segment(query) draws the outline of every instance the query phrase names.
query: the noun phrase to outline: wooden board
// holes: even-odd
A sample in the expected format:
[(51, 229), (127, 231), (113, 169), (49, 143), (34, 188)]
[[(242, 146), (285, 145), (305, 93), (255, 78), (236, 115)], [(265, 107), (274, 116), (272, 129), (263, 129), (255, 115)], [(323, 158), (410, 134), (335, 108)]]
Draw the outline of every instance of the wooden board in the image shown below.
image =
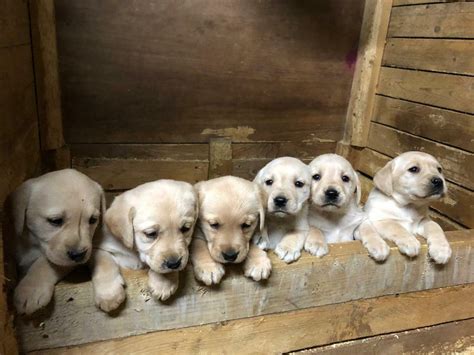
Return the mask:
[(474, 139), (469, 139), (469, 137), (474, 137), (474, 115), (466, 114), (415, 103), (377, 95), (375, 99), (375, 107), (372, 121), (380, 123), (397, 129), (406, 132), (459, 148), (470, 152), (474, 152)]
[(178, 2), (172, 0), (129, 2), (118, 6), (116, 0), (84, 0), (80, 1), (58, 0), (56, 6), (59, 58), (66, 141), (70, 143), (192, 143), (207, 142), (209, 138), (226, 137), (235, 142), (258, 141), (298, 141), (312, 137), (339, 140), (342, 134), (364, 4), (364, 0), (323, 2), (306, 0), (292, 3), (282, 0), (256, 2), (252, 0), (214, 1), (203, 0)]
[(121, 339), (101, 342), (70, 348), (50, 349), (34, 353), (38, 355), (75, 354), (133, 353), (139, 351), (145, 353), (176, 353), (185, 354), (236, 353), (242, 354), (269, 353), (280, 353), (372, 335), (382, 334), (472, 317), (473, 309), (470, 305), (470, 301), (474, 296), (474, 287), (470, 285), (376, 298), (271, 315), (208, 325), (153, 333)]
[(393, 8), (388, 33), (388, 37), (425, 37), (448, 38), (474, 38), (474, 3), (470, 2), (451, 2), (444, 4), (440, 4), (397, 7)]
[[(366, 298), (430, 289), (474, 282), (474, 231), (456, 231), (447, 234), (453, 250), (453, 257), (445, 267), (439, 267), (428, 260), (425, 242), (417, 259), (410, 260), (400, 254), (396, 248), (392, 248), (391, 255), (385, 263), (379, 264), (372, 260), (359, 242), (332, 245), (328, 256), (321, 259), (306, 254), (296, 263), (287, 266), (272, 255), (273, 269), (269, 282), (257, 283), (245, 278), (238, 267), (230, 270), (218, 288), (207, 288), (195, 282), (191, 270), (187, 270), (181, 279), (181, 287), (173, 300), (164, 304), (157, 304), (144, 295), (146, 271), (126, 272), (128, 300), (125, 307), (119, 314), (108, 316), (94, 307), (90, 282), (74, 283), (62, 282), (56, 287), (54, 307), (49, 315), (34, 321), (42, 327), (35, 327), (33, 323), (21, 320), (16, 323), (23, 350), (27, 351), (62, 346), (66, 346), (163, 330), (227, 321), (234, 319), (265, 315)], [(85, 327), (84, 324), (94, 324), (94, 327)]]
[(30, 44), (29, 18), (28, 7), (28, 0), (3, 0), (1, 3), (2, 10), (0, 13), (0, 48), (22, 45)]
[(403, 68), (417, 69), (460, 74), (474, 75), (474, 62), (472, 59), (474, 56), (474, 42), (469, 40), (430, 39), (398, 38), (389, 38), (386, 43), (382, 65)]
[(474, 114), (474, 107), (472, 99), (474, 90), (474, 77), (428, 72), (382, 67), (377, 90), (377, 93), (392, 97), (454, 110)]
[(437, 3), (442, 3), (449, 2), (452, 0), (393, 0), (393, 6), (397, 6), (414, 5), (418, 4)]

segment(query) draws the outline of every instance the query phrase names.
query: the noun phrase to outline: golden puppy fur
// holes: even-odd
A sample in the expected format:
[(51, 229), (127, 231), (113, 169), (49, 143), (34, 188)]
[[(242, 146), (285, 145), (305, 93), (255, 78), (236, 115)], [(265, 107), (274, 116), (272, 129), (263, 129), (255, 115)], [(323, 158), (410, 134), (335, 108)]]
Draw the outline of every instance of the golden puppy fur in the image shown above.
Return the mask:
[(229, 263), (243, 263), (244, 275), (257, 281), (270, 277), (271, 263), (265, 252), (254, 245), (250, 241), (255, 231), (264, 227), (264, 210), (258, 185), (240, 178), (231, 176), (225, 176), (196, 184), (195, 187), (199, 197), (199, 226), (196, 230), (193, 238), (191, 258), (196, 279), (208, 285), (219, 283), (225, 272), (222, 264)]

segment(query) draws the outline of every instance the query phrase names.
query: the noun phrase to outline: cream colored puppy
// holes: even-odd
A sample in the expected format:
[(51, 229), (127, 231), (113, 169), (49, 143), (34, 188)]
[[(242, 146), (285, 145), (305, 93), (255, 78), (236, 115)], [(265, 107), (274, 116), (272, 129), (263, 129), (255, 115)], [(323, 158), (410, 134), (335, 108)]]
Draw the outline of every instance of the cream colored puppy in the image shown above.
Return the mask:
[(14, 224), (15, 239), (8, 241), (13, 247), (20, 273), (24, 275), (14, 291), (14, 305), (20, 314), (31, 314), (48, 304), (52, 298), (55, 284), (75, 267), (90, 261), (95, 265), (93, 274), (101, 277), (93, 279), (97, 304), (107, 311), (110, 305), (120, 304), (124, 298), (123, 294), (111, 294), (106, 291), (111, 283), (118, 282), (118, 286), (123, 293), (122, 280), (109, 279), (108, 268), (115, 265), (110, 254), (99, 252), (89, 260), (93, 249), (92, 240), (102, 212), (106, 209), (104, 195), (101, 186), (77, 170), (67, 169), (49, 173), (27, 181), (20, 186), (10, 197), (11, 216)]
[(264, 224), (264, 210), (258, 185), (240, 178), (231, 176), (227, 176), (201, 182), (195, 185), (199, 198), (199, 225), (193, 238), (191, 250), (191, 259), (196, 279), (208, 285), (218, 284), (225, 273), (223, 264), (230, 263), (243, 263), (244, 275), (257, 281), (268, 278), (271, 271), (271, 263), (265, 252), (250, 242), (256, 229), (262, 229)]
[[(311, 197), (308, 216), (310, 226), (316, 228), (324, 234), (324, 242), (331, 243), (346, 242), (354, 239), (354, 232), (363, 220), (364, 214), (359, 206), (361, 195), (361, 188), (358, 176), (348, 161), (341, 156), (334, 154), (324, 154), (313, 160), (309, 165), (312, 177), (311, 190)], [(321, 237), (316, 233), (311, 233), (306, 240), (305, 249), (314, 255), (320, 256), (327, 253), (327, 245), (321, 243)]]
[[(148, 283), (152, 295), (159, 300), (166, 300), (175, 293), (178, 287), (179, 271), (183, 270), (187, 264), (189, 255), (188, 249), (197, 216), (197, 199), (193, 187), (189, 183), (170, 180), (159, 180), (141, 185), (116, 197), (105, 215), (105, 223), (112, 234), (120, 240), (127, 248), (136, 250), (140, 261), (150, 267)], [(118, 260), (124, 266), (134, 267), (134, 261), (128, 257), (124, 259), (120, 254)]]
[(387, 163), (374, 177), (375, 188), (371, 192), (365, 207), (368, 219), (361, 227), (358, 238), (362, 240), (372, 256), (378, 260), (383, 260), (388, 256), (388, 252), (379, 247), (385, 243), (381, 238), (395, 242), (402, 253), (412, 257), (419, 255), (420, 243), (414, 236), (418, 234), (427, 239), (429, 255), (438, 265), (447, 263), (451, 255), (451, 249), (442, 229), (439, 225), (430, 219), (428, 215), (428, 208), (431, 201), (438, 200), (446, 194), (447, 190), (445, 181), (440, 164), (435, 158), (428, 154), (420, 152), (406, 152)]
[(299, 258), (309, 230), (307, 217), (311, 178), (309, 167), (296, 158), (288, 157), (281, 157), (270, 162), (259, 171), (254, 181), (263, 188), (266, 208), (266, 222), (265, 231), (255, 240), (262, 249), (273, 249), (278, 256), (287, 263), (293, 262)]

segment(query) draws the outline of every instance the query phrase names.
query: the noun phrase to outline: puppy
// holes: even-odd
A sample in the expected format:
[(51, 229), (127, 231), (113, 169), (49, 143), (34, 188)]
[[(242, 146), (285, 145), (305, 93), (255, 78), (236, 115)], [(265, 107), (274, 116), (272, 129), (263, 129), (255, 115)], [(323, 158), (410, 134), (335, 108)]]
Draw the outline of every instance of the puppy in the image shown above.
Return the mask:
[(193, 238), (191, 250), (191, 259), (194, 270), (195, 278), (207, 285), (218, 284), (225, 273), (223, 264), (230, 263), (243, 263), (244, 275), (257, 281), (268, 278), (271, 271), (271, 263), (266, 253), (250, 242), (256, 228), (263, 229), (265, 215), (258, 185), (240, 178), (231, 176), (226, 176), (195, 184), (199, 199), (199, 225)]
[(311, 190), (311, 197), (308, 215), (309, 224), (323, 233), (324, 237), (321, 244), (321, 238), (315, 231), (308, 236), (304, 249), (314, 255), (320, 256), (327, 253), (327, 246), (324, 242), (331, 243), (346, 242), (354, 239), (354, 232), (363, 220), (364, 215), (362, 210), (359, 206), (361, 195), (361, 188), (358, 176), (348, 161), (339, 155), (333, 154), (324, 154), (313, 160), (309, 165), (312, 177)]
[[(14, 253), (20, 273), (24, 275), (17, 286), (14, 293), (14, 303), (17, 310), (20, 314), (31, 314), (48, 304), (52, 298), (55, 284), (59, 281), (76, 266), (88, 262), (93, 249), (92, 242), (101, 214), (105, 209), (105, 199), (101, 186), (78, 171), (71, 169), (66, 169), (49, 173), (26, 181), (10, 196), (9, 208), (14, 226), (15, 238), (7, 242), (14, 248)], [(94, 256), (96, 262), (101, 264), (108, 262), (102, 260), (105, 256), (100, 254)], [(115, 303), (114, 300), (107, 299), (102, 301)]]
[[(105, 222), (112, 235), (122, 241), (125, 247), (136, 250), (140, 261), (149, 266), (148, 285), (153, 296), (157, 299), (164, 301), (173, 295), (177, 291), (179, 271), (183, 270), (187, 264), (189, 256), (188, 247), (190, 243), (198, 212), (197, 198), (193, 187), (188, 183), (170, 180), (159, 180), (141, 185), (116, 197), (105, 215)], [(123, 258), (123, 254), (117, 253), (119, 263), (124, 266), (133, 268), (139, 264), (129, 257)], [(106, 250), (114, 252), (111, 247), (107, 245)]]
[(307, 216), (310, 191), (311, 175), (308, 166), (296, 158), (288, 157), (281, 157), (270, 162), (260, 170), (254, 180), (263, 189), (266, 209), (266, 227), (263, 233), (256, 239), (256, 243), (263, 249), (273, 249), (278, 256), (287, 263), (293, 262), (299, 258), (309, 230)]
[(389, 250), (380, 248), (385, 243), (381, 238), (395, 242), (401, 252), (411, 257), (418, 255), (421, 243), (415, 238), (416, 233), (427, 239), (429, 255), (438, 265), (447, 263), (451, 255), (451, 249), (443, 231), (440, 226), (428, 217), (428, 208), (431, 201), (438, 200), (446, 194), (447, 190), (445, 181), (440, 164), (435, 158), (428, 154), (420, 152), (406, 152), (387, 163), (374, 177), (374, 187), (369, 196), (365, 208), (369, 220), (361, 225), (358, 237), (368, 249), (371, 256), (378, 260), (386, 260)]

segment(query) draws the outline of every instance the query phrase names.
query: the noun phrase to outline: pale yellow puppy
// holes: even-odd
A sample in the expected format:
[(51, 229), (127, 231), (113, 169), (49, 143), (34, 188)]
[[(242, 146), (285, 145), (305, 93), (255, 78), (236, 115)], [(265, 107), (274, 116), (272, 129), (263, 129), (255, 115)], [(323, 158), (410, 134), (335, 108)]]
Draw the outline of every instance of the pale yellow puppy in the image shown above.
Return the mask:
[(387, 248), (381, 247), (385, 243), (381, 238), (395, 242), (402, 253), (412, 257), (419, 254), (420, 244), (414, 235), (420, 235), (427, 239), (429, 255), (438, 265), (447, 263), (451, 255), (451, 249), (442, 229), (438, 224), (430, 219), (428, 215), (428, 210), (430, 202), (438, 200), (446, 194), (447, 188), (440, 164), (433, 156), (420, 152), (406, 152), (387, 163), (374, 177), (375, 188), (371, 192), (365, 207), (368, 220), (363, 223), (356, 236), (363, 241), (371, 256), (378, 260), (383, 260), (387, 258), (388, 254)]
[[(137, 252), (139, 260), (150, 267), (148, 275), (148, 285), (153, 296), (160, 300), (165, 300), (172, 296), (178, 288), (179, 272), (186, 267), (189, 256), (188, 247), (190, 243), (198, 212), (197, 198), (194, 189), (189, 183), (170, 180), (159, 180), (141, 185), (116, 197), (105, 216), (105, 221), (108, 228), (113, 235), (123, 242), (126, 247)], [(119, 256), (119, 263), (126, 266), (137, 264), (129, 256), (124, 260)]]
[(218, 284), (225, 273), (223, 264), (232, 263), (243, 263), (244, 275), (256, 281), (269, 278), (271, 270), (271, 263), (265, 252), (250, 242), (255, 231), (264, 227), (264, 210), (258, 185), (240, 178), (231, 176), (227, 176), (201, 182), (195, 185), (199, 198), (199, 226), (196, 230), (193, 238), (191, 250), (191, 259), (196, 279), (208, 285)]

